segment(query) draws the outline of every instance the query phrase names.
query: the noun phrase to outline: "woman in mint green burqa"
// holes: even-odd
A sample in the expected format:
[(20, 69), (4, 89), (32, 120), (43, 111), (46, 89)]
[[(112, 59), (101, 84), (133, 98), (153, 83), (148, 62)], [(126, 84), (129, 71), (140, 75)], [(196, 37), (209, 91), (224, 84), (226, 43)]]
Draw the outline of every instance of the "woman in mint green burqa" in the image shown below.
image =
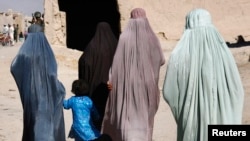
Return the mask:
[(177, 124), (177, 141), (207, 141), (208, 137), (207, 130), (209, 124), (241, 124), (244, 94), (243, 88), (239, 73), (234, 59), (224, 40), (214, 26), (213, 26), (209, 12), (203, 9), (193, 9), (187, 16), (185, 30), (181, 38), (171, 55), (169, 60), (164, 84), (163, 93), (164, 98), (171, 108), (173, 114)]

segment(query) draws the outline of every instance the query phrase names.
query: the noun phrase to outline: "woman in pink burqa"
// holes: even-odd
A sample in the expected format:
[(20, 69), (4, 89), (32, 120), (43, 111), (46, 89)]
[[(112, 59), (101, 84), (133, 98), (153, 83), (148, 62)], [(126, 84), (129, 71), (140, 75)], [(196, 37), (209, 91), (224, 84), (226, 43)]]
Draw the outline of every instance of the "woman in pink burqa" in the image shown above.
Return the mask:
[(140, 8), (136, 8), (132, 10), (130, 19), (127, 26), (120, 36), (116, 51), (110, 71), (110, 77), (109, 81), (112, 85), (112, 89), (110, 92), (107, 103), (103, 124), (103, 133), (109, 134), (114, 141), (152, 141), (153, 128), (154, 124), (154, 118), (159, 106), (159, 91), (158, 84), (160, 67), (166, 62), (158, 39), (150, 26), (144, 10)]

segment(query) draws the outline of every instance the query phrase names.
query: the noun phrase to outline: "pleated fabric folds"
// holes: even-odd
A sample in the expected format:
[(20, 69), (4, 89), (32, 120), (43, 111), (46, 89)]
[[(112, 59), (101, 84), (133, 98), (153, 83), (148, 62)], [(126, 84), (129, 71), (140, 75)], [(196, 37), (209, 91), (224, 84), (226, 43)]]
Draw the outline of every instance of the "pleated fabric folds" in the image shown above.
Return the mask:
[(185, 30), (180, 40), (177, 44), (170, 57), (167, 68), (163, 89), (163, 94), (164, 98), (171, 108), (173, 114), (177, 124), (177, 141), (207, 141), (208, 137), (207, 129), (209, 124), (241, 124), (244, 95), (244, 92), (241, 80), (237, 66), (233, 56), (230, 51), (223, 38), (212, 23), (210, 13), (204, 9), (194, 9), (187, 14)]
[(152, 141), (153, 128), (154, 122), (154, 117), (158, 109), (159, 103), (159, 91), (158, 84), (160, 67), (166, 62), (158, 39), (151, 27), (149, 23), (144, 10), (140, 8), (137, 8), (131, 11), (131, 17), (125, 29), (119, 37), (118, 44), (110, 71), (110, 82), (113, 86), (108, 98), (105, 114), (103, 125), (103, 133), (109, 134), (114, 141)]
[(107, 99), (109, 92), (109, 91), (106, 84), (109, 78), (109, 70), (112, 64), (113, 59), (115, 51), (117, 46), (118, 40), (112, 30), (110, 26), (107, 22), (99, 22), (97, 25), (95, 34), (89, 43), (86, 47), (83, 53), (79, 59), (78, 66), (79, 79), (83, 79), (87, 81), (90, 87), (89, 94), (95, 105), (98, 111), (100, 116), (99, 120), (94, 122), (94, 125), (98, 128), (96, 129), (101, 130), (102, 122), (104, 114)]
[(21, 47), (19, 51), (12, 62), (10, 70), (14, 78), (19, 91), (22, 104), (23, 108), (23, 134), (22, 141), (65, 141), (65, 133), (63, 112), (63, 108), (62, 104), (65, 94), (65, 90), (63, 84), (58, 80), (57, 75), (57, 65), (55, 57), (53, 52), (43, 32), (40, 32), (40, 25), (32, 25), (31, 30), (27, 38)]

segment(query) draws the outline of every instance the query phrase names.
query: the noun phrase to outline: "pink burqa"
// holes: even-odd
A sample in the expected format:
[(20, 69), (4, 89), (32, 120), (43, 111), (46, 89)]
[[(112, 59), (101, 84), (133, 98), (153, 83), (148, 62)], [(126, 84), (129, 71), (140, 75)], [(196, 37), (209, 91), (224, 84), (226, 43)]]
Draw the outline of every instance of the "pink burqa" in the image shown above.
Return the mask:
[(117, 48), (110, 71), (110, 78), (109, 80), (112, 85), (112, 89), (110, 92), (107, 103), (103, 124), (103, 133), (109, 134), (112, 137), (113, 141), (152, 141), (152, 137), (154, 121), (154, 118), (158, 108), (159, 102), (159, 91), (158, 84), (160, 67), (166, 62), (158, 39), (150, 26), (144, 10), (140, 8), (137, 8), (132, 10), (130, 19), (127, 26), (120, 36)]

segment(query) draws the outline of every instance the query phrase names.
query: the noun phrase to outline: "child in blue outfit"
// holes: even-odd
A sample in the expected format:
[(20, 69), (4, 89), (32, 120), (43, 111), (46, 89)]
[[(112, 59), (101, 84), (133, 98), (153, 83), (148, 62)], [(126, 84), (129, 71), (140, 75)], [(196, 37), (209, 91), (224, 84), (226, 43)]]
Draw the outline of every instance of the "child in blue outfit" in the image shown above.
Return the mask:
[(108, 136), (106, 135), (101, 135), (99, 130), (97, 130), (94, 126), (92, 122), (92, 120), (97, 120), (99, 117), (99, 115), (96, 108), (92, 101), (88, 95), (89, 91), (89, 86), (87, 82), (83, 80), (79, 79), (80, 80), (75, 80), (72, 84), (72, 88), (71, 92), (76, 95), (71, 97), (67, 100), (64, 100), (63, 105), (64, 109), (72, 109), (73, 118), (73, 122), (69, 135), (70, 138), (75, 138), (75, 141), (108, 141), (110, 140)]

